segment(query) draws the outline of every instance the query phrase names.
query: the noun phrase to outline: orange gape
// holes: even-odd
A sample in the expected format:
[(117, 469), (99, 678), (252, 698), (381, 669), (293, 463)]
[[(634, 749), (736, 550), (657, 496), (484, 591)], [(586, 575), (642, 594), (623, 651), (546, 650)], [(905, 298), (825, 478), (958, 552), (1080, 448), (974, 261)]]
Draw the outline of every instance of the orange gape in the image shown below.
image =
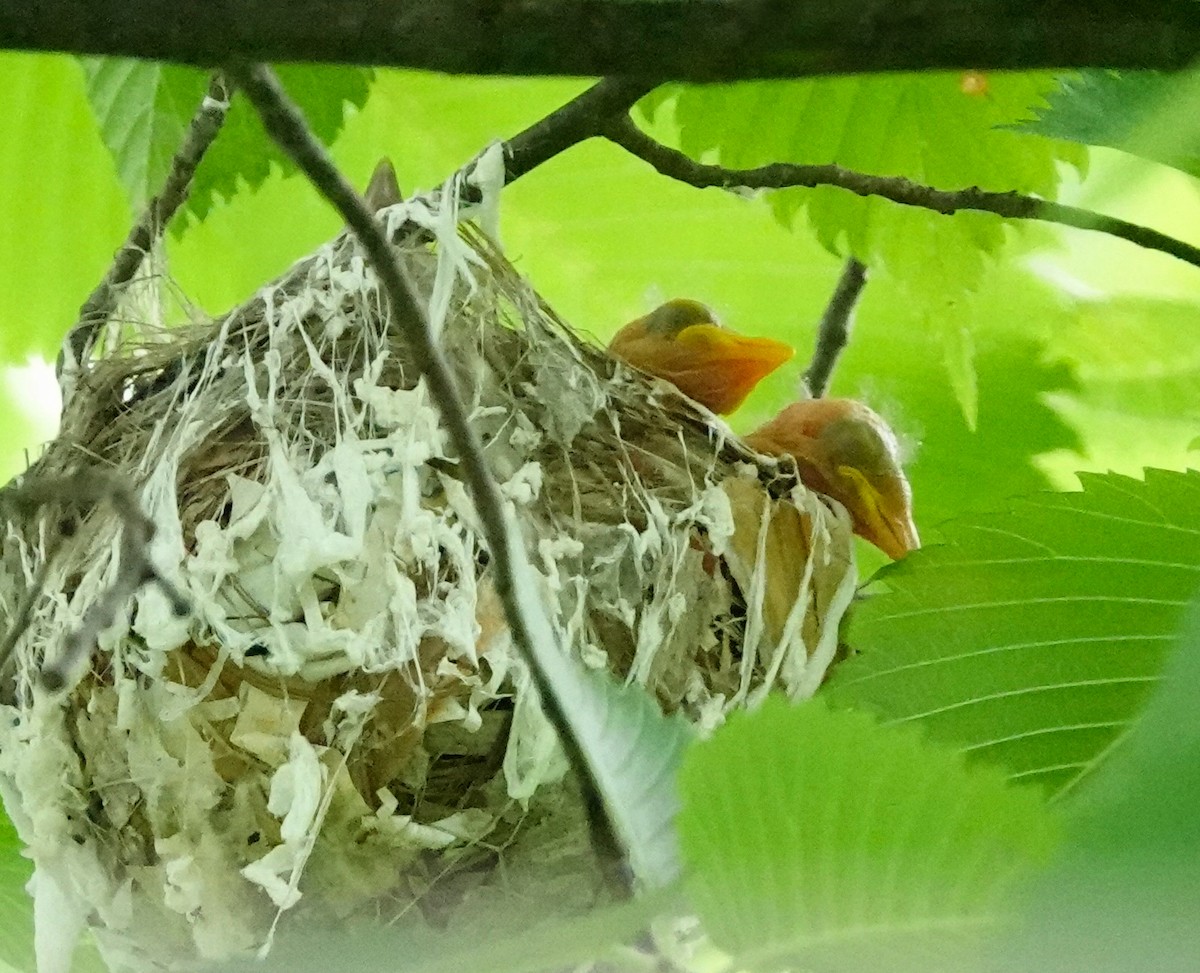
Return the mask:
[(794, 350), (787, 344), (767, 338), (751, 338), (740, 336), (718, 324), (709, 308), (695, 301), (675, 299), (625, 326), (612, 339), (608, 349), (615, 357), (640, 370), (673, 383), (684, 394), (717, 414), (727, 414), (736, 410), (759, 381), (793, 356)]
[(855, 532), (896, 560), (921, 545), (913, 518), (911, 489), (900, 465), (896, 436), (880, 416), (863, 404), (850, 399), (818, 399), (795, 402), (743, 440), (756, 451), (771, 455), (789, 455), (795, 459), (801, 479), (810, 489), (839, 501), (848, 510)]

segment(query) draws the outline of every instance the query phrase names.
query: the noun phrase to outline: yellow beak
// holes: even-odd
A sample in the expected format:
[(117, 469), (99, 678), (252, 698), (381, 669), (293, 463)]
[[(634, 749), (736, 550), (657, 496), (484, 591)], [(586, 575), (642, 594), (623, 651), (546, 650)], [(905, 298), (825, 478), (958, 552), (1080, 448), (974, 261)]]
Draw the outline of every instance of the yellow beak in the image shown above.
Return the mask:
[(837, 473), (852, 485), (852, 494), (847, 505), (855, 526), (855, 532), (879, 548), (895, 561), (921, 546), (919, 536), (911, 514), (911, 498), (908, 483), (903, 477), (880, 477), (874, 482), (856, 468), (848, 466), (838, 466)]
[(718, 414), (727, 414), (737, 409), (759, 381), (795, 355), (791, 346), (773, 339), (741, 336), (713, 323), (702, 323), (686, 326), (673, 336), (649, 333), (639, 321), (625, 328), (612, 341), (609, 348), (615, 355), (634, 367), (672, 383), (684, 394)]
[(670, 380), (689, 396), (719, 414), (726, 414), (736, 410), (760, 380), (794, 356), (794, 350), (790, 345), (768, 338), (741, 336), (713, 324), (697, 324), (684, 329), (672, 340), (673, 347), (662, 356), (660, 370), (651, 370)]

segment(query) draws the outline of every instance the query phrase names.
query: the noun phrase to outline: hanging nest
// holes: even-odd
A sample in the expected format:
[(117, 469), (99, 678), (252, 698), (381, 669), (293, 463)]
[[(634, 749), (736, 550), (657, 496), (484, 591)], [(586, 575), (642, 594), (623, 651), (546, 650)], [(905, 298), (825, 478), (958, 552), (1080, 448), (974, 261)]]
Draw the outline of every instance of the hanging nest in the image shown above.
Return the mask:
[[(6, 805), (35, 863), (39, 913), (67, 931), (86, 922), (114, 969), (177, 969), (258, 949), (295, 917), (366, 915), (445, 923), (462, 903), (520, 891), (553, 910), (583, 909), (604, 894), (570, 773), (509, 638), (460, 463), (357, 243), (344, 233), (238, 309), (200, 328), (120, 330), (81, 373), (58, 439), (7, 497), (0, 597), (10, 619), (33, 597), (2, 691), (0, 774)], [(818, 687), (837, 647), (837, 627), (855, 585), (849, 524), (775, 462), (746, 451), (722, 423), (663, 384), (622, 366), (563, 324), (481, 233), (423, 198), (382, 214), (427, 306), (502, 491), (514, 510), (562, 647), (581, 664), (636, 682), (704, 730), (773, 689), (804, 698)], [(95, 608), (140, 558), (155, 566), (191, 604), (182, 616), (162, 586), (143, 586), (98, 625)], [(151, 525), (140, 548), (127, 510), (103, 497), (115, 483), (126, 484)], [(77, 663), (63, 654), (82, 631), (87, 649)], [(61, 691), (46, 689), (45, 672), (61, 675)]]

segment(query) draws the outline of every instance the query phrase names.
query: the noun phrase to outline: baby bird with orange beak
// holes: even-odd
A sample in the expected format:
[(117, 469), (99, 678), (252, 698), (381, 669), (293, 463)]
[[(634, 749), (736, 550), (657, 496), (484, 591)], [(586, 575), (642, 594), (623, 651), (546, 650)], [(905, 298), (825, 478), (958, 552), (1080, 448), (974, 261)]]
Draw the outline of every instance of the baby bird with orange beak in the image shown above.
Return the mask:
[(671, 382), (685, 395), (717, 414), (727, 414), (736, 410), (759, 381), (794, 356), (794, 348), (784, 343), (768, 338), (743, 337), (721, 326), (707, 307), (696, 301), (675, 298), (623, 327), (609, 343), (609, 353), (635, 368)]
[(848, 399), (815, 399), (795, 402), (743, 440), (759, 453), (790, 456), (795, 460), (801, 480), (810, 489), (839, 501), (849, 513), (855, 533), (877, 546), (891, 558), (898, 559), (921, 545), (912, 514), (912, 491), (901, 467), (896, 436), (881, 417), (862, 403)]

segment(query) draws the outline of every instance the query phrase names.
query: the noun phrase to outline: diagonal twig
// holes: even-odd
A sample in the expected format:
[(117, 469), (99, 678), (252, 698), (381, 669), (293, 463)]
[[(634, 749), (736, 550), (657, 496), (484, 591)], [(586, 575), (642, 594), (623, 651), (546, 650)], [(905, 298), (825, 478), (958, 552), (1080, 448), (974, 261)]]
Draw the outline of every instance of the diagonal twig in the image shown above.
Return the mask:
[(222, 126), (227, 112), (230, 92), (223, 73), (217, 71), (212, 77), (207, 91), (190, 124), (182, 144), (172, 160), (168, 176), (161, 190), (149, 202), (139, 220), (135, 223), (105, 276), (82, 305), (77, 322), (67, 335), (57, 363), (57, 372), (61, 384), (81, 368), (91, 351), (97, 336), (115, 309), (120, 289), (135, 276), (147, 254), (173, 216), (188, 198), (194, 173)]
[(867, 266), (851, 256), (846, 262), (834, 292), (819, 324), (813, 357), (802, 377), (804, 388), (813, 399), (823, 396), (828, 386), (836, 361), (847, 344), (855, 310), (867, 281)]
[(776, 163), (752, 169), (731, 169), (697, 162), (681, 152), (662, 144), (642, 132), (627, 114), (611, 121), (604, 134), (611, 141), (647, 162), (661, 174), (698, 188), (753, 189), (808, 188), (833, 185), (861, 196), (879, 196), (900, 204), (927, 209), (946, 215), (966, 210), (987, 212), (1006, 218), (1039, 221), (1104, 233), (1174, 257), (1200, 268), (1200, 249), (1150, 228), (1086, 210), (1014, 192), (986, 192), (976, 187), (955, 191), (940, 190), (898, 177), (874, 176), (833, 165), (807, 165)]
[(522, 589), (521, 581), (528, 583), (528, 568), (520, 540), (512, 526), (503, 499), (457, 389), (452, 372), (430, 329), (428, 319), (405, 267), (398, 260), (382, 227), (318, 142), (268, 66), (234, 64), (226, 70), (258, 111), (267, 132), (298, 166), (323, 196), (337, 209), (362, 246), (379, 277), (395, 322), (401, 329), (460, 458), (463, 473), (477, 511), (495, 575), (495, 587), (502, 604), (514, 646), (526, 663), (548, 718), (556, 728), (569, 761), (580, 775), (593, 839), (610, 866), (622, 858), (612, 823), (605, 809), (599, 785), (544, 667), (542, 641), (549, 637), (549, 624), (529, 606), (530, 592)]

